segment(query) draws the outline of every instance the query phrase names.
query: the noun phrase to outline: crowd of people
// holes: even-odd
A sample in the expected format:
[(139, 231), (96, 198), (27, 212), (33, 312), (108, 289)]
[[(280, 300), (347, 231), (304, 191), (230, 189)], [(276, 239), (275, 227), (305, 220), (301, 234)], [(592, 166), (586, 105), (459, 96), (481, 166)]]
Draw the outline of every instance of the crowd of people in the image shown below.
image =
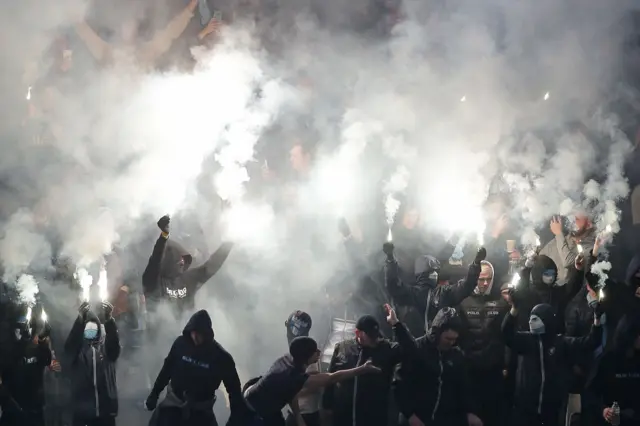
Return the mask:
[[(415, 199), (404, 197), (394, 223), (371, 229), (350, 218), (341, 218), (335, 226), (349, 268), (345, 278), (332, 279), (321, 290), (327, 299), (307, 302), (326, 306), (330, 318), (312, 317), (310, 306), (299, 306), (284, 320), (282, 354), (262, 375), (247, 374), (216, 338), (211, 314), (198, 303), (203, 288), (214, 279), (240, 242), (224, 240), (200, 266), (172, 230), (172, 218), (163, 215), (156, 223), (160, 233), (153, 246), (144, 248), (148, 262), (142, 273), (114, 273), (107, 297), (96, 291), (73, 306), (75, 319), (67, 324), (54, 295), (41, 292), (33, 303), (26, 303), (12, 283), (0, 282), (0, 426), (108, 426), (138, 424), (121, 416), (133, 408), (122, 405), (123, 375), (133, 377), (142, 390), (127, 392), (142, 402), (150, 426), (217, 426), (218, 407), (226, 404), (228, 426), (605, 426), (640, 426), (640, 295), (640, 232), (640, 180), (634, 166), (626, 170), (633, 191), (629, 201), (619, 201), (621, 232), (597, 228), (598, 213), (586, 199), (568, 216), (551, 216), (537, 244), (519, 244), (524, 230), (509, 212), (516, 202), (506, 191), (492, 190), (483, 207), (487, 231), (476, 241), (459, 233), (447, 238), (425, 225)], [(193, 47), (214, 47), (225, 26), (250, 19), (269, 53), (277, 57), (278, 43), (266, 30), (283, 20), (278, 7), (251, 0), (228, 6), (215, 1), (193, 0), (173, 7), (161, 28), (146, 28), (144, 2), (139, 2), (117, 29), (102, 27), (92, 15), (58, 32), (49, 50), (48, 68), (24, 73), (28, 110), (19, 121), (20, 140), (31, 149), (22, 161), (26, 164), (38, 153), (60, 159), (46, 150), (65, 138), (59, 115), (66, 98), (86, 86), (87, 66), (77, 67), (78, 57), (99, 71), (134, 67), (139, 70), (193, 69)], [(287, 155), (258, 145), (256, 156), (261, 167), (247, 189), (248, 197), (275, 191), (276, 213), (285, 216), (286, 204), (296, 197), (286, 184), (308, 181), (315, 158), (314, 145), (298, 138), (313, 133), (306, 128), (287, 147)], [(399, 1), (368, 1), (362, 10), (350, 10), (349, 28), (370, 38), (386, 37), (401, 18)], [(55, 179), (23, 183), (35, 196), (21, 200), (35, 211), (37, 232), (62, 246), (46, 214), (55, 217), (56, 192), (47, 186)], [(55, 271), (50, 280), (80, 293), (75, 268), (54, 254), (50, 265)], [(342, 21), (325, 15), (321, 2), (309, 1), (295, 6), (312, 12), (322, 26), (340, 26)], [(170, 346), (158, 339), (168, 323), (176, 323), (191, 317)], [(116, 248), (104, 259), (109, 270), (132, 253)], [(292, 234), (305, 227), (307, 221), (287, 218)], [(305, 74), (295, 75), (296, 85), (307, 85)], [(225, 402), (220, 400), (220, 384), (225, 386)]]

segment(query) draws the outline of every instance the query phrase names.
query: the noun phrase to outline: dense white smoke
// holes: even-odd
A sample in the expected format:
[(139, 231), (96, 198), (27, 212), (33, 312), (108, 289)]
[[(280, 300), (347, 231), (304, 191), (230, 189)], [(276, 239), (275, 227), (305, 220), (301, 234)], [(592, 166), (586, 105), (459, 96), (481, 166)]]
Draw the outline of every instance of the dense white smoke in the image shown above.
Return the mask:
[(400, 206), (400, 201), (396, 198), (396, 194), (401, 193), (407, 188), (409, 180), (409, 172), (406, 167), (401, 165), (396, 170), (385, 185), (383, 191), (385, 194), (384, 204), (387, 223), (390, 227), (394, 223), (396, 214)]
[(82, 291), (80, 297), (81, 300), (86, 302), (90, 300), (90, 295), (91, 287), (93, 282), (93, 278), (86, 269), (81, 268), (76, 272), (75, 277), (79, 284)]
[(26, 209), (20, 209), (11, 216), (8, 221), (4, 224), (2, 238), (0, 241), (0, 256), (4, 268), (3, 279), (6, 282), (10, 282), (34, 263), (38, 264), (39, 266), (46, 265), (51, 255), (51, 249), (49, 244), (42, 234), (38, 232), (34, 218), (31, 212)]
[(21, 301), (29, 305), (33, 305), (36, 301), (35, 297), (39, 290), (38, 284), (34, 277), (26, 274), (22, 274), (16, 281), (16, 286)]
[(604, 261), (600, 261), (595, 263), (591, 267), (591, 272), (598, 277), (598, 288), (603, 289), (606, 285), (606, 281), (608, 278), (608, 274), (612, 266), (610, 262)]

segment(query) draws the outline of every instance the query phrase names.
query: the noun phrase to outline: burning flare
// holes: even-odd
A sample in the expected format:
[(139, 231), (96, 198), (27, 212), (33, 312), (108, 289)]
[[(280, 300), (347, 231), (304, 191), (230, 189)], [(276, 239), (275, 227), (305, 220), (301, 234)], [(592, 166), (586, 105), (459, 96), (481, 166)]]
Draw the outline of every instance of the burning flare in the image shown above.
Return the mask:
[(41, 318), (44, 323), (46, 323), (48, 321), (48, 317), (44, 309), (42, 311)]
[(107, 287), (108, 282), (107, 273), (105, 268), (104, 265), (101, 268), (97, 284), (99, 289), (99, 296), (101, 301), (106, 301), (108, 298), (108, 285)]
[(392, 240), (392, 233), (391, 228), (389, 228), (387, 236), (387, 242), (391, 242)]
[(29, 322), (31, 320), (32, 314), (32, 308), (30, 305), (27, 310), (26, 317), (27, 321)]
[(583, 248), (581, 244), (577, 244), (577, 246), (578, 254), (582, 254), (583, 252)]
[(82, 289), (82, 294), (81, 296), (83, 301), (89, 301), (90, 297), (90, 289), (93, 282), (93, 278), (85, 269), (81, 268), (76, 272), (75, 276), (79, 283)]
[(598, 293), (598, 297), (600, 301), (604, 300), (605, 296), (603, 289), (604, 288), (600, 288)]
[(510, 288), (516, 288), (520, 280), (520, 275), (517, 273), (515, 273), (509, 285), (507, 286)]

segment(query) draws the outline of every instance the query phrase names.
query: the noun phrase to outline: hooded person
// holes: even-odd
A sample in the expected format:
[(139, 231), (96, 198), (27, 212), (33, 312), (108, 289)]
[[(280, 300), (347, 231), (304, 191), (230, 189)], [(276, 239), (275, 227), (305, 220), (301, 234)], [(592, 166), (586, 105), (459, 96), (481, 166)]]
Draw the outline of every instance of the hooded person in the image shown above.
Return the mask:
[(196, 293), (209, 279), (215, 275), (222, 266), (230, 253), (233, 244), (225, 241), (210, 257), (205, 263), (197, 267), (191, 267), (193, 258), (182, 246), (175, 241), (169, 239), (170, 216), (164, 216), (156, 223), (162, 232), (155, 244), (142, 278), (144, 293), (148, 306), (152, 312), (160, 299), (168, 300), (179, 314), (194, 307)]
[(74, 426), (115, 426), (115, 422), (118, 412), (118, 402), (116, 378), (116, 362), (120, 354), (120, 346), (117, 327), (115, 322), (111, 315), (114, 308), (107, 302), (103, 302), (101, 306), (103, 319), (103, 323), (92, 310), (89, 303), (85, 302), (79, 307), (79, 315), (73, 325), (65, 344), (65, 355), (70, 370), (72, 386)]
[(403, 360), (397, 372), (393, 387), (396, 401), (401, 415), (401, 424), (405, 425), (462, 426), (478, 426), (483, 424), (472, 410), (464, 356), (461, 350), (455, 346), (458, 338), (464, 326), (455, 309), (446, 307), (439, 310), (432, 322), (427, 334), (415, 340), (402, 323), (398, 322), (394, 311), (388, 308), (389, 315), (387, 319), (393, 327), (395, 336), (403, 352)]
[[(175, 340), (158, 375), (151, 392), (145, 403), (148, 410), (155, 410), (149, 425), (154, 426), (216, 426), (217, 422), (213, 410), (216, 399), (215, 393), (222, 382), (229, 396), (231, 415), (227, 425), (240, 425), (245, 413), (241, 391), (241, 386), (233, 357), (215, 340), (210, 316), (206, 310), (200, 310), (193, 315), (186, 325), (181, 336)], [(165, 398), (158, 404), (158, 398), (165, 387), (167, 390)]]
[(321, 353), (315, 340), (307, 336), (298, 336), (291, 341), (289, 347), (289, 353), (277, 359), (263, 376), (251, 379), (245, 386), (243, 390), (245, 401), (253, 419), (249, 424), (253, 426), (284, 426), (286, 422), (281, 412), (285, 406), (289, 405), (298, 425), (304, 424), (298, 401), (302, 391), (307, 392), (313, 392), (334, 384), (343, 381), (368, 373), (376, 373), (381, 371), (369, 361), (358, 367), (330, 373), (319, 373), (311, 375), (306, 372), (309, 366), (319, 361)]
[(41, 426), (45, 425), (44, 410), (45, 401), (44, 394), (44, 371), (51, 363), (52, 355), (49, 343), (50, 328), (46, 322), (36, 331), (31, 317), (22, 315), (14, 327), (15, 345), (10, 357), (4, 361), (0, 373), (2, 387), (7, 394), (5, 398), (0, 398), (2, 409), (1, 426), (16, 426), (20, 425)]
[(597, 305), (594, 310), (593, 327), (587, 336), (575, 338), (556, 333), (558, 329), (555, 309), (550, 304), (538, 304), (531, 311), (528, 319), (530, 331), (517, 331), (517, 320), (520, 300), (518, 293), (512, 293), (511, 298), (512, 306), (502, 325), (503, 340), (515, 356), (519, 356), (516, 377), (514, 408), (512, 423), (522, 426), (554, 426), (559, 424), (559, 413), (567, 393), (567, 367), (575, 364), (582, 352), (595, 350), (601, 343), (600, 317), (602, 313)]
[(403, 282), (400, 269), (394, 255), (394, 245), (390, 242), (383, 244), (383, 250), (387, 257), (385, 268), (385, 286), (395, 305), (415, 307), (420, 314), (421, 322), (419, 327), (409, 324), (410, 330), (422, 335), (423, 330), (430, 328), (430, 322), (441, 308), (456, 306), (473, 293), (477, 286), (482, 262), (486, 256), (486, 251), (483, 247), (479, 249), (473, 262), (468, 269), (466, 278), (455, 283), (438, 285), (437, 274), (430, 256), (423, 256), (418, 258), (415, 263), (415, 280), (411, 282)]
[[(585, 395), (586, 405), (583, 409), (595, 425), (618, 424), (622, 426), (640, 425), (640, 401), (638, 397), (640, 390), (640, 321), (638, 317), (625, 317), (618, 324), (613, 340), (613, 348), (604, 354), (597, 364), (592, 374), (591, 380), (587, 383)], [(618, 403), (620, 410), (620, 416), (616, 424), (612, 407), (614, 403)]]
[(344, 382), (337, 386), (330, 386), (326, 388), (323, 397), (323, 407), (333, 426), (386, 426), (388, 422), (389, 401), (392, 380), (396, 365), (402, 360), (400, 348), (397, 343), (391, 342), (383, 337), (380, 331), (380, 326), (376, 318), (370, 315), (364, 315), (359, 318), (355, 325), (355, 337), (336, 343), (329, 367), (329, 373), (355, 368), (370, 360), (382, 370), (381, 374), (358, 377)]
[[(503, 393), (502, 388), (504, 380), (503, 372), (506, 366), (505, 349), (501, 336), (501, 323), (509, 308), (508, 303), (496, 292), (492, 292), (494, 284), (497, 280), (493, 266), (489, 261), (481, 261), (481, 270), (476, 288), (472, 295), (463, 300), (458, 309), (462, 321), (464, 325), (460, 335), (459, 344), (467, 359), (474, 412), (482, 419), (485, 426), (492, 426), (497, 424), (501, 421), (503, 412)], [(494, 391), (486, 392), (491, 387)]]

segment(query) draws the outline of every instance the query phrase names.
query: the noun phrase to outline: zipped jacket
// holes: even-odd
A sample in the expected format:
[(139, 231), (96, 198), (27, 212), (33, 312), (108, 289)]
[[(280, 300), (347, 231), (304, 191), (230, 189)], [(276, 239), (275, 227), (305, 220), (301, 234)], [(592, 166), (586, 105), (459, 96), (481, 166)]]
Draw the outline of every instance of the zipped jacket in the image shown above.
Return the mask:
[[(114, 320), (112, 319), (99, 326), (98, 336), (93, 340), (84, 339), (83, 335), (85, 322), (79, 317), (75, 322), (65, 344), (65, 353), (72, 368), (71, 376), (74, 414), (79, 417), (86, 419), (117, 416), (118, 410), (116, 375), (116, 362), (120, 353), (120, 346), (117, 328)], [(97, 323), (97, 317), (90, 320)]]

